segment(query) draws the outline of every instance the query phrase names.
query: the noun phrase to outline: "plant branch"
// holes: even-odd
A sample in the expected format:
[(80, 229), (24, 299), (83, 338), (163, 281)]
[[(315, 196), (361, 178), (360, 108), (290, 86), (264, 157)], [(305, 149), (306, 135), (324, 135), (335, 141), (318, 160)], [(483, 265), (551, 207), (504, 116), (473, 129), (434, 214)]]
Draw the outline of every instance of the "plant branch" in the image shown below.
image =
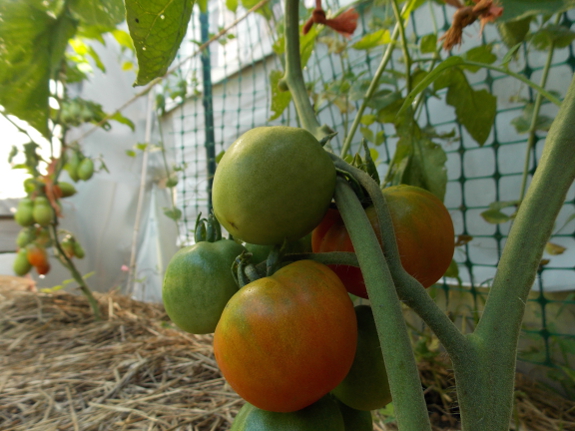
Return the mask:
[(391, 58), (399, 32), (399, 22), (395, 27), (391, 36), (391, 40), (387, 46), (387, 47), (380, 63), (368, 88), (352, 124), (352, 125), (345, 139), (340, 155), (341, 157), (345, 157), (349, 151), (354, 136), (360, 123), (363, 113), (367, 107), (368, 103), (375, 93), (379, 84), (379, 80), (386, 68)]
[(67, 267), (75, 281), (78, 283), (80, 289), (87, 299), (93, 312), (95, 321), (102, 321), (102, 317), (98, 301), (96, 300), (79, 271), (77, 270), (73, 261), (67, 256), (62, 248), (58, 238), (57, 227), (57, 221), (51, 224), (52, 235), (55, 247), (58, 251), (61, 262)]
[(427, 409), (422, 390), (418, 371), (399, 299), (384, 255), (363, 208), (352, 188), (343, 178), (338, 177), (336, 185), (335, 199), (347, 230), (349, 234), (359, 262), (372, 307), (382, 352), (388, 375), (389, 384), (400, 431), (420, 431), (431, 430)]
[(284, 18), (285, 22), (285, 75), (283, 79), (289, 90), (292, 96), (297, 113), (302, 127), (311, 133), (319, 140), (333, 132), (325, 126), (321, 126), (316, 117), (316, 114), (310, 102), (308, 93), (306, 89), (301, 66), (299, 34), (299, 0), (286, 0), (285, 5), (285, 14)]
[[(524, 198), (528, 177), (531, 151), (536, 141), (536, 136), (537, 124), (543, 97), (541, 93), (537, 93), (533, 108), (533, 111), (530, 125), (525, 158), (524, 168), (522, 177), (522, 181), (519, 198), (519, 205)], [(552, 40), (549, 50), (540, 81), (540, 86), (545, 89), (554, 53), (555, 45)], [(561, 18), (561, 14), (557, 14), (556, 25)]]
[(411, 57), (409, 52), (408, 45), (405, 33), (405, 29), (402, 14), (399, 9), (398, 0), (392, 0), (391, 4), (392, 4), (393, 11), (397, 21), (397, 25), (399, 28), (399, 32), (401, 40), (402, 51), (403, 51), (406, 70), (405, 76), (407, 93), (411, 92)]

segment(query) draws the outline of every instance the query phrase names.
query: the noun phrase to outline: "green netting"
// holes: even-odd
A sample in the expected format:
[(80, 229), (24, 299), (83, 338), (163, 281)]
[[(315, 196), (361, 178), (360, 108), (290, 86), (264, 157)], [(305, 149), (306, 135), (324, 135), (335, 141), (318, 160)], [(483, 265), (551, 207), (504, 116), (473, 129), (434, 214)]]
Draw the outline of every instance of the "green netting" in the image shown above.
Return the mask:
[[(430, 291), (451, 314), (463, 317), (462, 324), (472, 326), (480, 314), (510, 227), (510, 222), (495, 224), (486, 222), (481, 215), (492, 202), (516, 200), (520, 194), (528, 135), (517, 133), (511, 123), (536, 96), (532, 90), (512, 77), (488, 70), (467, 74), (473, 88), (485, 88), (498, 97), (497, 114), (492, 132), (484, 146), (479, 146), (455, 119), (453, 108), (445, 104), (445, 92), (427, 99), (421, 110), (420, 125), (433, 127), (439, 133), (456, 132), (453, 138), (439, 141), (447, 154), (448, 183), (445, 202), (453, 218), (458, 236), (472, 240), (457, 247), (455, 256), (459, 269), (459, 278), (446, 278)], [(213, 159), (245, 131), (257, 126), (272, 124), (297, 125), (297, 117), (291, 105), (278, 119), (272, 121), (270, 77), (272, 70), (283, 70), (280, 59), (272, 51), (274, 22), (268, 23), (258, 15), (252, 15), (233, 29), (225, 44), (213, 43), (202, 58), (195, 57), (182, 68), (178, 78), (187, 84), (187, 97), (174, 97), (168, 116), (177, 161), (185, 167), (178, 188), (177, 203), (184, 213), (181, 222), (184, 242), (190, 242), (196, 215), (209, 209), (209, 189), (215, 166)], [(573, 396), (575, 379), (568, 376), (573, 364), (575, 351), (574, 300), (571, 291), (575, 290), (575, 224), (571, 218), (575, 211), (575, 189), (571, 189), (551, 241), (566, 248), (564, 254), (546, 254), (547, 263), (541, 267), (528, 304), (523, 336), (520, 342), (521, 360), (555, 369), (555, 377)], [(360, 103), (331, 90), (337, 85), (353, 85), (349, 72), (362, 79), (370, 79), (379, 63), (384, 47), (365, 51), (349, 49), (346, 57), (330, 52), (329, 43), (338, 37), (326, 30), (321, 35), (329, 38), (317, 44), (303, 73), (317, 104), (320, 121), (339, 132), (331, 144), (337, 152)], [(453, 11), (431, 3), (413, 13), (407, 29), (410, 42), (417, 44), (423, 35), (448, 30)], [(573, 46), (554, 51), (547, 88), (564, 94), (575, 67)], [(193, 17), (188, 39), (204, 42), (208, 37), (208, 29), (213, 32), (240, 16), (212, 5), (209, 15)], [(538, 83), (544, 66), (546, 53), (536, 51), (525, 44), (510, 67)], [(479, 44), (492, 43), (494, 52), (501, 58), (507, 52), (494, 25), (488, 26), (480, 37), (478, 25), (465, 32), (461, 53)], [(371, 133), (384, 132), (386, 139), (376, 149), (382, 178), (395, 149), (394, 126), (370, 125)], [(362, 37), (374, 19), (384, 20), (393, 14), (383, 7), (379, 15), (367, 14), (360, 8), (360, 26), (350, 44)], [(530, 155), (529, 174), (534, 174), (544, 141), (545, 133), (539, 133)], [(403, 70), (401, 51), (397, 49), (389, 69)], [(553, 117), (557, 111), (554, 105), (544, 101), (541, 113)], [(572, 28), (575, 21), (575, 12), (563, 15), (562, 24)], [(192, 43), (182, 49), (181, 59), (193, 51), (196, 45)], [(357, 149), (362, 135), (357, 132), (352, 150)], [(332, 1), (326, 6), (337, 11), (339, 3)], [(282, 11), (277, 1), (272, 8), (279, 15)], [(513, 207), (501, 210), (510, 216)]]

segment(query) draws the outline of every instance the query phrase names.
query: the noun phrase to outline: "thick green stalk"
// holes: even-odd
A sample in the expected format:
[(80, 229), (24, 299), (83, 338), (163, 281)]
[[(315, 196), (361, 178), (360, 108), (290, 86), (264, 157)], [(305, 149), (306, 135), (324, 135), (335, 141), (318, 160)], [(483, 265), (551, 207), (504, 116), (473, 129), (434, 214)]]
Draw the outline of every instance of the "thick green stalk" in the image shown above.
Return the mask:
[(335, 196), (342, 218), (351, 238), (364, 278), (373, 311), (381, 347), (388, 374), (388, 378), (395, 409), (399, 431), (420, 431), (431, 430), (426, 404), (424, 399), (418, 372), (402, 310), (389, 269), (379, 243), (360, 202), (349, 184), (343, 178), (338, 178)]
[(465, 356), (468, 346), (468, 342), (455, 325), (437, 305), (420, 283), (405, 271), (401, 263), (390, 213), (387, 204), (378, 184), (367, 174), (361, 170), (350, 165), (336, 156), (332, 155), (336, 167), (347, 172), (355, 178), (357, 182), (366, 189), (376, 210), (383, 246), (383, 252), (393, 279), (399, 298), (412, 308), (433, 331), (440, 341), (450, 356)]
[(453, 362), (462, 417), (463, 429), (467, 431), (500, 431), (507, 430), (512, 411), (515, 366), (518, 340), (528, 294), (533, 284), (545, 245), (551, 234), (556, 217), (563, 205), (567, 193), (575, 178), (575, 76), (548, 135), (541, 159), (525, 198), (519, 209), (503, 251), (493, 283), (482, 316), (474, 333), (468, 337), (478, 354), (475, 371), (471, 371), (468, 364), (455, 358)]
[(411, 90), (411, 57), (409, 51), (402, 14), (399, 9), (398, 0), (392, 0), (391, 4), (396, 18), (399, 30), (404, 58), (406, 70), (405, 76), (406, 82), (406, 88), (408, 95)]
[(332, 132), (325, 126), (321, 126), (317, 120), (315, 112), (310, 102), (308, 93), (306, 89), (301, 66), (299, 35), (299, 0), (286, 0), (285, 5), (285, 34), (286, 72), (283, 79), (287, 85), (291, 93), (302, 127), (310, 132), (319, 140)]

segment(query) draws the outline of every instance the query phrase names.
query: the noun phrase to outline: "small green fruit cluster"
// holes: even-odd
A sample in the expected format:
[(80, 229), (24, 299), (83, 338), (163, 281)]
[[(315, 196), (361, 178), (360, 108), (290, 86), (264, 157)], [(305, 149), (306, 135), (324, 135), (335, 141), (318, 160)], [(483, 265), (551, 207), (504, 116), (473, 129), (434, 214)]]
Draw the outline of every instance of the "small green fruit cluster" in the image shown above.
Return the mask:
[(80, 180), (86, 181), (90, 179), (93, 175), (94, 171), (94, 163), (92, 159), (84, 156), (84, 155), (77, 151), (72, 151), (68, 158), (67, 162), (64, 166), (64, 168), (68, 173), (70, 177), (74, 182), (78, 182)]

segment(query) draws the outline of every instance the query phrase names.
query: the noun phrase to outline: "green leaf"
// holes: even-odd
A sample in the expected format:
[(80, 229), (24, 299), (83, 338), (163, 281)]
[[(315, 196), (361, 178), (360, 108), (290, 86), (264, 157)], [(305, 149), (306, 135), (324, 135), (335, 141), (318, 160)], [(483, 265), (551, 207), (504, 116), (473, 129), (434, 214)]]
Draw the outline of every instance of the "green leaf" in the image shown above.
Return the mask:
[(442, 147), (428, 139), (412, 116), (408, 116), (396, 123), (396, 130), (399, 137), (395, 154), (389, 166), (385, 181), (386, 185), (408, 184), (420, 187), (430, 191), (443, 201), (447, 182), (447, 171), (445, 165), (447, 157)]
[(547, 242), (545, 248), (545, 250), (548, 254), (553, 255), (559, 255), (563, 254), (566, 250), (566, 248), (557, 244), (549, 242)]
[(508, 48), (510, 48), (525, 41), (525, 37), (529, 31), (532, 17), (526, 17), (517, 21), (513, 21), (498, 23), (497, 27), (502, 41), (503, 41)]
[(136, 157), (136, 152), (133, 150), (126, 150), (126, 155), (130, 157)]
[[(255, 12), (261, 15), (268, 20), (272, 18), (272, 12), (269, 3), (259, 9)], [(248, 10), (255, 6), (259, 3), (260, 0), (241, 0), (241, 3), (244, 8)]]
[(360, 131), (363, 137), (369, 142), (375, 142), (375, 136), (372, 130), (366, 127), (360, 127)]
[[(464, 60), (483, 63), (490, 64), (494, 63), (497, 59), (496, 55), (492, 53), (493, 44), (486, 44), (471, 49), (461, 56)], [(465, 65), (464, 68), (474, 73), (480, 70), (480, 66), (475, 66)]]
[(494, 122), (496, 113), (496, 97), (484, 89), (480, 90), (475, 90), (470, 86), (464, 73), (458, 68), (452, 68), (445, 71), (434, 83), (436, 91), (447, 86), (448, 88), (446, 99), (447, 104), (454, 107), (458, 122), (462, 124), (477, 143), (481, 146), (484, 144), (488, 137)]
[(495, 224), (505, 223), (511, 219), (511, 217), (504, 213), (496, 209), (490, 209), (485, 211), (480, 214), (488, 223)]
[(552, 45), (556, 48), (564, 48), (570, 45), (575, 39), (575, 32), (573, 32), (566, 27), (554, 24), (548, 24), (546, 27), (536, 32), (531, 36), (530, 41), (534, 48), (541, 51), (546, 51), (550, 49)]
[(512, 200), (510, 201), (497, 201), (490, 203), (489, 207), (490, 209), (498, 211), (504, 208), (506, 208), (516, 206), (519, 204), (519, 200)]
[(360, 120), (361, 124), (368, 126), (372, 124), (376, 121), (377, 117), (375, 115), (371, 114), (366, 114), (368, 115), (363, 115)]
[(225, 154), (225, 150), (222, 150), (215, 158), (215, 160), (216, 164), (220, 162), (220, 161), (224, 155)]
[(130, 33), (136, 49), (139, 67), (138, 76), (134, 85), (145, 85), (155, 78), (164, 76), (176, 55), (182, 40), (185, 35), (191, 15), (194, 1), (185, 0), (126, 0), (127, 20)]
[(122, 0), (76, 0), (67, 2), (69, 8), (77, 19), (81, 20), (83, 25), (94, 25), (113, 28), (124, 20), (125, 12), (124, 6)]
[(317, 36), (318, 32), (317, 30), (317, 26), (313, 26), (311, 30), (307, 34), (300, 37), (300, 50), (301, 64), (302, 70), (306, 66), (309, 59), (314, 49)]
[(381, 29), (372, 33), (368, 33), (361, 39), (355, 43), (352, 47), (357, 50), (368, 50), (387, 43), (391, 41), (389, 30), (385, 29)]
[(421, 53), (423, 54), (436, 52), (437, 46), (437, 35), (434, 33), (430, 34), (429, 34), (422, 37), (419, 43), (419, 48)]
[(226, 3), (226, 8), (232, 12), (236, 13), (238, 5), (238, 0), (226, 0), (225, 5)]
[(0, 1), (0, 103), (5, 109), (4, 113), (13, 115), (27, 122), (45, 136), (49, 137), (48, 124), (49, 108), (48, 101), (50, 72), (58, 57), (63, 54), (62, 41), (64, 32), (61, 26), (68, 27), (70, 22), (67, 18), (57, 19), (46, 13), (46, 6), (40, 0), (28, 1)]
[(182, 215), (182, 211), (180, 209), (176, 208), (163, 208), (163, 211), (166, 216), (176, 221), (180, 219)]
[(279, 81), (283, 76), (283, 72), (276, 70), (272, 70), (270, 73), (271, 97), (271, 110), (273, 113), (268, 120), (269, 121), (279, 118), (281, 115), (289, 105), (292, 99), (290, 91), (281, 91), (278, 86)]
[[(511, 124), (515, 127), (517, 133), (526, 133), (530, 130), (532, 121), (534, 105), (532, 103), (528, 103), (525, 107), (523, 111), (521, 116), (516, 117), (511, 120)], [(553, 122), (553, 118), (543, 115), (539, 115), (536, 120), (535, 126), (534, 130), (545, 131), (549, 131), (550, 127)]]
[(458, 56), (451, 56), (439, 64), (430, 72), (427, 75), (419, 84), (415, 86), (406, 98), (397, 113), (397, 117), (401, 117), (413, 102), (418, 95), (422, 92), (440, 76), (444, 71), (461, 64), (464, 60)]
[(117, 112), (110, 117), (110, 119), (118, 122), (122, 124), (126, 125), (132, 129), (132, 131), (135, 131), (135, 126), (133, 122), (131, 120), (124, 116), (119, 112)]
[(503, 14), (499, 20), (500, 22), (504, 22), (541, 14), (551, 15), (564, 12), (575, 7), (575, 0), (501, 0), (499, 5), (503, 7)]
[(118, 29), (116, 29), (111, 32), (111, 33), (120, 46), (122, 46), (129, 49), (133, 51), (135, 50), (132, 39), (128, 33), (122, 30)]

